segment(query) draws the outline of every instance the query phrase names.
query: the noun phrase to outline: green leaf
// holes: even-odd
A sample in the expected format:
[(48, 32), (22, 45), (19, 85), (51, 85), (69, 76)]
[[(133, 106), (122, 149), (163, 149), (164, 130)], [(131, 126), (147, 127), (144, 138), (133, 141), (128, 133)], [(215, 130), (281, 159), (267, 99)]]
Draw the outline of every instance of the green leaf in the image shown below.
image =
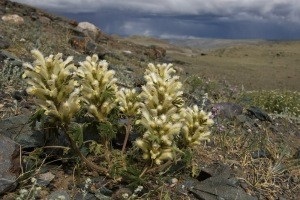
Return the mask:
[(83, 133), (84, 129), (86, 126), (86, 124), (85, 123), (81, 124), (77, 123), (72, 123), (69, 129), (68, 133), (70, 136), (76, 143), (78, 147), (81, 147), (83, 143)]

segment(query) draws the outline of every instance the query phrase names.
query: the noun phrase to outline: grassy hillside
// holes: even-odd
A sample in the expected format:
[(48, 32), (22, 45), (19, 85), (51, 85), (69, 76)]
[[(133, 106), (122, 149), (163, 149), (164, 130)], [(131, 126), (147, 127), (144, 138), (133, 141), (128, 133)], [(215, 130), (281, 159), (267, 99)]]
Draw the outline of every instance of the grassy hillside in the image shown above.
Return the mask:
[(221, 80), (226, 80), (233, 84), (240, 86), (244, 86), (247, 90), (270, 89), (282, 89), (287, 90), (300, 91), (300, 41), (262, 41), (224, 40), (205, 40), (205, 42), (198, 41), (195, 39), (192, 41), (175, 41), (171, 44), (163, 40), (152, 39), (145, 37), (130, 37), (128, 40), (135, 43), (147, 45), (151, 44), (160, 45), (167, 49), (167, 53), (171, 60), (179, 60), (183, 62), (181, 66), (190, 75), (198, 75)]

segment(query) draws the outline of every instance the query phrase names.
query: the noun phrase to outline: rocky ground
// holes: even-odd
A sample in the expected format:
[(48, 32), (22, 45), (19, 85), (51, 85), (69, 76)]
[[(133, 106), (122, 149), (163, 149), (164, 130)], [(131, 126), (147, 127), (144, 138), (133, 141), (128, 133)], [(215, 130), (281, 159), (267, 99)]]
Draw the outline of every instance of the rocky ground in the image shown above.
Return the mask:
[[(218, 55), (221, 63), (223, 57), (232, 57), (229, 53), (243, 47), (231, 47), (226, 50), (217, 49), (209, 53), (198, 50), (176, 46), (156, 39), (122, 38), (105, 34), (96, 27), (53, 15), (38, 9), (3, 0), (0, 3), (0, 158), (0, 198), (5, 199), (26, 199), (40, 188), (36, 199), (69, 199), (125, 199), (126, 193), (132, 199), (294, 199), (300, 196), (300, 142), (299, 117), (283, 115), (264, 111), (262, 108), (256, 107), (237, 101), (240, 90), (230, 84), (219, 81), (202, 83), (189, 81), (188, 77), (195, 72), (195, 60), (190, 60), (197, 57), (208, 66), (212, 55)], [(120, 86), (137, 87), (143, 83), (143, 72), (149, 62), (159, 63), (172, 61), (184, 81), (185, 87), (185, 97), (188, 103), (202, 105), (204, 92), (209, 94), (209, 99), (205, 102), (204, 109), (213, 112), (215, 121), (210, 142), (206, 143), (196, 151), (192, 167), (179, 162), (167, 171), (139, 178), (141, 171), (129, 171), (114, 178), (108, 178), (101, 174), (88, 170), (78, 162), (77, 158), (69, 154), (64, 154), (63, 142), (54, 142), (44, 129), (33, 129), (28, 122), (36, 109), (33, 97), (28, 96), (25, 90), (27, 84), (20, 78), (23, 71), (23, 62), (33, 62), (30, 52), (35, 47), (47, 55), (61, 52), (66, 56), (73, 55), (75, 62), (84, 60), (87, 55), (96, 54), (110, 63), (110, 68), (116, 70)], [(298, 91), (296, 80), (298, 69), (288, 68), (286, 74), (292, 73), (293, 84), (285, 84), (285, 76), (278, 76), (279, 80), (291, 89)], [(279, 61), (274, 60), (274, 67), (280, 67), (281, 56), (291, 52), (282, 52), (277, 56)], [(22, 189), (32, 192), (22, 197)], [(91, 130), (86, 133), (88, 137), (95, 133)], [(252, 56), (242, 54), (244, 58)], [(208, 72), (213, 75), (215, 69)], [(97, 159), (91, 155), (89, 159)]]

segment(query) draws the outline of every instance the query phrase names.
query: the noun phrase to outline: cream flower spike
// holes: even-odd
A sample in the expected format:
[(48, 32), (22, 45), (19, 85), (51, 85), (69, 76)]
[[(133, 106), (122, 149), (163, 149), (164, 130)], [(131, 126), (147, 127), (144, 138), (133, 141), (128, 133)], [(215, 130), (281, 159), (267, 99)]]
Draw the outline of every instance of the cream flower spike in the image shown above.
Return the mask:
[(173, 150), (175, 146), (176, 149), (175, 136), (179, 135), (182, 125), (180, 119), (179, 110), (183, 103), (182, 94), (183, 94), (181, 90), (182, 84), (178, 81), (179, 77), (171, 75), (175, 72), (171, 64), (154, 65), (150, 63), (147, 68), (144, 77), (147, 82), (146, 85), (142, 86), (142, 91), (140, 95), (141, 101), (141, 118), (137, 122), (142, 125), (147, 129), (142, 138), (137, 140), (136, 144), (143, 152), (143, 158), (153, 160), (158, 165), (162, 164), (165, 161), (173, 159), (175, 157)]
[(40, 106), (45, 110), (45, 114), (49, 115), (59, 120), (64, 123), (69, 123), (71, 119), (74, 115), (80, 108), (79, 93), (77, 87), (77, 83), (74, 79), (74, 73), (76, 68), (72, 62), (73, 57), (69, 57), (65, 60), (62, 59), (62, 54), (60, 53), (55, 56), (51, 55), (45, 58), (41, 52), (37, 50), (32, 50), (31, 53), (36, 59), (32, 65), (28, 63), (24, 63), (25, 71), (22, 78), (26, 78), (27, 83), (30, 85), (27, 89), (27, 92), (32, 95), (36, 96), (36, 100), (39, 106)]
[(117, 100), (119, 103), (119, 107), (122, 112), (128, 116), (133, 116), (139, 114), (140, 110), (140, 104), (138, 95), (135, 89), (121, 88), (117, 93)]
[(204, 111), (199, 109), (197, 105), (194, 105), (193, 108), (187, 107), (189, 108), (184, 109), (183, 107), (181, 110), (181, 114), (182, 118), (184, 118), (182, 130), (184, 139), (187, 146), (192, 147), (196, 145), (200, 144), (200, 142), (205, 140), (209, 140), (209, 134), (210, 136), (209, 127), (213, 125), (213, 121), (211, 118), (211, 113), (207, 113)]
[(104, 60), (99, 62), (98, 56), (94, 54), (92, 57), (88, 56), (85, 61), (79, 63), (80, 65), (77, 73), (82, 79), (81, 93), (83, 97), (83, 101), (86, 103), (89, 113), (98, 119), (98, 121), (106, 121), (106, 117), (110, 112), (116, 105), (116, 97), (117, 87), (116, 83), (117, 79), (114, 77), (115, 71), (111, 70), (108, 70), (108, 63)]

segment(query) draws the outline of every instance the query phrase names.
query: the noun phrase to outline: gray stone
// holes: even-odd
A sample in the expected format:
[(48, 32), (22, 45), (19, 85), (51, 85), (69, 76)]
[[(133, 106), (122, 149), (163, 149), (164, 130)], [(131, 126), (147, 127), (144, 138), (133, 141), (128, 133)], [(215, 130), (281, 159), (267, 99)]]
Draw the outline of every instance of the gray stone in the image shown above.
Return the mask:
[(262, 158), (270, 158), (271, 154), (270, 153), (266, 148), (266, 150), (264, 149), (260, 149), (258, 150), (257, 150), (251, 153), (253, 159)]
[(293, 156), (294, 159), (300, 159), (300, 148), (298, 149), (297, 150)]
[(37, 184), (41, 186), (48, 186), (50, 183), (55, 177), (55, 175), (50, 172), (45, 172), (47, 173), (40, 174), (38, 175)]
[(258, 198), (248, 195), (242, 188), (238, 187), (235, 183), (235, 180), (229, 179), (226, 177), (220, 176), (216, 176), (218, 177), (212, 177), (194, 185), (194, 186), (190, 187), (189, 190), (193, 195), (199, 199), (208, 200), (215, 200), (222, 199), (226, 200), (237, 199), (250, 200), (254, 200)]
[(85, 51), (86, 54), (97, 54), (99, 58), (104, 58), (105, 55), (109, 53), (109, 51), (100, 45), (99, 45), (92, 41), (88, 41), (86, 44)]
[(100, 196), (100, 198), (97, 198), (94, 194), (88, 193), (87, 193), (84, 197), (82, 192), (81, 192), (80, 192), (76, 194), (73, 199), (76, 200), (84, 200), (82, 199), (87, 200), (95, 200), (102, 199), (100, 200), (111, 199), (108, 197), (104, 196)]
[(237, 122), (238, 122), (242, 124), (247, 122), (248, 121), (248, 117), (245, 115), (237, 115), (236, 118)]
[(19, 60), (15, 60), (9, 59), (7, 61), (7, 65), (11, 67), (11, 68), (16, 67), (22, 68), (21, 67), (23, 66), (23, 62)]
[(243, 111), (243, 107), (240, 105), (234, 103), (228, 102), (220, 102), (222, 103), (217, 103), (212, 105), (212, 111), (215, 116), (218, 116), (224, 118), (232, 119), (238, 116), (239, 115), (241, 115)]
[(1, 134), (0, 135), (0, 195), (6, 192), (14, 189), (17, 185), (16, 180), (19, 175), (21, 170), (20, 165), (20, 146), (14, 142), (14, 141), (7, 137)]
[(40, 16), (39, 19), (39, 20), (42, 24), (47, 25), (51, 23), (51, 19), (49, 19), (49, 18), (44, 16)]
[(53, 192), (48, 196), (48, 198), (46, 199), (51, 200), (57, 200), (59, 199), (70, 200), (71, 198), (67, 191), (63, 190), (58, 190)]
[(5, 38), (0, 35), (0, 49), (5, 49), (9, 47), (10, 46), (10, 42)]
[(1, 50), (0, 53), (1, 57), (5, 59), (14, 60), (20, 60), (17, 56), (10, 52), (5, 50)]
[(237, 199), (250, 200), (254, 200), (258, 198), (249, 195), (240, 187), (240, 183), (236, 178), (231, 175), (233, 175), (229, 167), (225, 165), (216, 163), (202, 169), (205, 174), (202, 173), (201, 177), (197, 177), (197, 179), (193, 178), (189, 178), (183, 181), (177, 186), (178, 190), (182, 193), (191, 193), (195, 198), (203, 200), (218, 200), (222, 199), (226, 200)]
[(44, 145), (44, 137), (45, 137), (43, 132), (36, 130), (32, 130), (28, 122), (29, 122), (30, 116), (28, 115), (18, 115), (20, 116), (16, 116), (2, 120), (0, 121), (0, 125), (1, 129), (0, 130), (0, 134), (2, 134), (12, 139), (16, 142), (20, 144), (23, 148), (36, 147), (40, 147)]
[(248, 108), (247, 110), (249, 115), (254, 117), (262, 121), (267, 121), (271, 122), (272, 120), (270, 116), (264, 111), (261, 109), (257, 107), (251, 106), (253, 107)]
[(98, 191), (95, 195), (96, 198), (100, 200), (110, 200), (111, 198), (110, 197), (103, 194), (99, 192)]

